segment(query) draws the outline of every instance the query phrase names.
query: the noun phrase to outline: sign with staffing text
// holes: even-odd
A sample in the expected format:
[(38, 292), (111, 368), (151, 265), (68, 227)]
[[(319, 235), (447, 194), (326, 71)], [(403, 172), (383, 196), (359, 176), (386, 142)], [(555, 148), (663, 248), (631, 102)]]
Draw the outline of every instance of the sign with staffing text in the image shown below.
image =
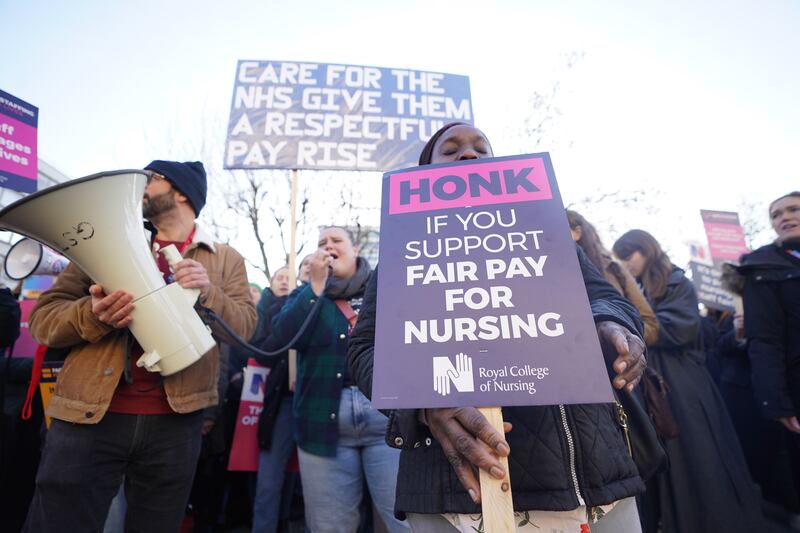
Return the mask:
[(372, 402), (378, 408), (539, 405), (608, 402), (613, 398), (574, 244), (548, 153), (419, 167), (385, 174), (383, 184), (380, 257)]
[(267, 168), (384, 171), (414, 165), (425, 142), (444, 124), (455, 121), (473, 123), (469, 79), (465, 76), (411, 70), (321, 63), (243, 60), (238, 62), (227, 135), (224, 167), (231, 169), (248, 169)]

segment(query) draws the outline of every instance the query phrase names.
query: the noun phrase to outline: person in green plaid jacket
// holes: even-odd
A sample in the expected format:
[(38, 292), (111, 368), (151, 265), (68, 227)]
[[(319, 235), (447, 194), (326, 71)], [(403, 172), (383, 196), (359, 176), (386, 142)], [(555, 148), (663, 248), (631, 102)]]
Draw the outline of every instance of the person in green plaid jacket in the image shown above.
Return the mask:
[[(400, 450), (389, 448), (384, 439), (388, 419), (373, 407), (351, 379), (346, 360), (349, 336), (358, 314), (371, 270), (366, 260), (358, 255), (358, 251), (347, 229), (329, 226), (321, 231), (317, 250), (309, 260), (310, 282), (293, 291), (271, 326), (275, 344), (285, 345), (293, 339), (310, 313), (315, 312), (307, 327), (292, 347), (298, 350), (296, 387), (294, 397), (295, 438), (299, 448), (299, 462), (304, 495), (306, 524), (312, 533), (354, 533), (358, 529), (359, 509), (365, 480), (374, 504), (390, 533), (408, 531), (408, 526), (394, 517), (395, 490)], [(318, 297), (324, 300), (315, 308)]]

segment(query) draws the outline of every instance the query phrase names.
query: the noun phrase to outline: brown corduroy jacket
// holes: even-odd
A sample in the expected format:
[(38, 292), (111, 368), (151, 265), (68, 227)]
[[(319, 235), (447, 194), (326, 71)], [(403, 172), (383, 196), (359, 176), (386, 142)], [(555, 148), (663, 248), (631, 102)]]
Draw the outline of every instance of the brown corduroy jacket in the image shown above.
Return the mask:
[[(71, 348), (57, 380), (56, 388), (47, 410), (48, 416), (74, 423), (96, 424), (104, 417), (124, 369), (127, 329), (119, 330), (99, 321), (91, 310), (91, 298), (88, 289), (92, 282), (77, 266), (71, 264), (58, 277), (52, 288), (42, 294), (29, 319), (31, 335), (41, 344), (56, 348)], [(250, 296), (248, 281), (242, 256), (233, 248), (213, 241), (198, 226), (193, 241), (183, 255), (201, 263), (207, 270), (211, 286), (200, 303), (212, 310), (246, 340), (253, 332), (258, 318)], [(219, 348), (215, 346), (198, 361), (180, 372), (164, 377), (164, 386), (169, 404), (176, 413), (189, 413), (218, 403)]]

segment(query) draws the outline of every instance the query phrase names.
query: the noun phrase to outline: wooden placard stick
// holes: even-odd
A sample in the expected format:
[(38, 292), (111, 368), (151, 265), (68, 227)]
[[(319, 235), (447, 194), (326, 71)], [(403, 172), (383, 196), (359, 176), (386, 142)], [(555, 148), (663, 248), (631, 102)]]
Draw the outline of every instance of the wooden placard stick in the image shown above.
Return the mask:
[[(290, 212), (290, 249), (288, 262), (290, 294), (296, 287), (297, 283), (296, 276), (297, 272), (296, 259), (296, 207), (297, 201), (298, 169), (291, 169), (291, 176)], [(289, 382), (288, 386), (290, 391), (294, 391), (295, 387), (297, 367), (297, 351), (291, 348), (288, 352), (288, 378)]]
[[(480, 468), (480, 482), (482, 514), (485, 533), (512, 533), (516, 530), (514, 516), (509, 470), (507, 457), (497, 457), (506, 473), (505, 477), (501, 480), (496, 479)], [(497, 431), (504, 435), (502, 411), (500, 407), (477, 408)]]

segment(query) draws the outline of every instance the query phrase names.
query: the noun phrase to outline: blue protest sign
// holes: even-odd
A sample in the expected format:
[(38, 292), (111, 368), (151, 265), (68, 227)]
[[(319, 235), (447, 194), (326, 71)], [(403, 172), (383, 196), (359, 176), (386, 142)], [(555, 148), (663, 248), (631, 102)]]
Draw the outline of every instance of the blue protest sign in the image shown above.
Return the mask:
[(446, 123), (456, 121), (473, 123), (469, 79), (465, 76), (401, 69), (318, 63), (278, 61), (244, 61), (238, 61), (226, 141), (225, 168), (234, 169), (274, 168), (384, 171), (412, 165), (428, 138)]

